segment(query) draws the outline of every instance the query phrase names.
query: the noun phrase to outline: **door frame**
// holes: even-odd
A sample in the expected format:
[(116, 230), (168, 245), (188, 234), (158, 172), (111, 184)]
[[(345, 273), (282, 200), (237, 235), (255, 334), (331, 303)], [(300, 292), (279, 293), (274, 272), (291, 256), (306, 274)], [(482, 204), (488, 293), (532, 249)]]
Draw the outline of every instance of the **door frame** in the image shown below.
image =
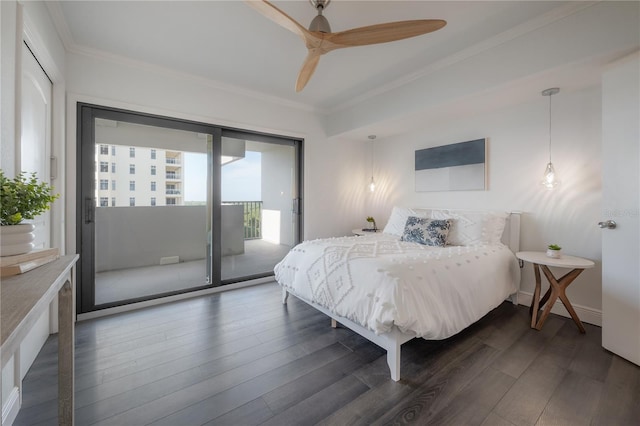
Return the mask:
[(303, 191), (303, 140), (301, 139), (220, 126), (188, 120), (104, 106), (82, 102), (76, 102), (77, 119), (76, 124), (76, 154), (77, 158), (76, 177), (76, 249), (81, 255), (76, 268), (78, 280), (76, 304), (78, 314), (82, 314), (176, 295), (274, 275), (270, 273), (259, 274), (228, 280), (221, 280), (221, 189), (219, 185), (210, 185), (212, 208), (212, 214), (208, 219), (213, 235), (218, 237), (212, 238), (211, 284), (144, 297), (113, 302), (95, 306), (95, 224), (94, 220), (95, 212), (95, 119), (98, 118), (200, 133), (213, 135), (212, 151), (213, 163), (211, 182), (221, 182), (221, 167), (220, 162), (222, 142), (222, 136), (238, 137), (246, 137), (259, 142), (295, 144), (297, 177), (296, 182), (297, 197), (296, 244), (302, 240), (303, 213), (302, 209)]

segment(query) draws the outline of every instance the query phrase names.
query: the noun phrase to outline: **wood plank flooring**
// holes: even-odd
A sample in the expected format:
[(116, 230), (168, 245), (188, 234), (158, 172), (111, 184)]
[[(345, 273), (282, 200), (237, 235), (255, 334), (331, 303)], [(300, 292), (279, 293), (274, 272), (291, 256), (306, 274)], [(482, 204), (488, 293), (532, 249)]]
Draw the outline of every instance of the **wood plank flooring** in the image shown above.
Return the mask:
[[(442, 341), (413, 340), (402, 346), (402, 381), (391, 382), (384, 351), (346, 328), (331, 329), (329, 319), (293, 296), (286, 307), (280, 303), (280, 290), (275, 282), (77, 323), (76, 334), (76, 425), (355, 425), (376, 424), (527, 425), (640, 425), (640, 368), (602, 349), (600, 328), (585, 324), (587, 335), (581, 335), (571, 319), (551, 315), (540, 332), (529, 328), (528, 309), (505, 303), (455, 337)], [(55, 425), (57, 413), (57, 337), (51, 336), (24, 380), (23, 405), (14, 425)]]

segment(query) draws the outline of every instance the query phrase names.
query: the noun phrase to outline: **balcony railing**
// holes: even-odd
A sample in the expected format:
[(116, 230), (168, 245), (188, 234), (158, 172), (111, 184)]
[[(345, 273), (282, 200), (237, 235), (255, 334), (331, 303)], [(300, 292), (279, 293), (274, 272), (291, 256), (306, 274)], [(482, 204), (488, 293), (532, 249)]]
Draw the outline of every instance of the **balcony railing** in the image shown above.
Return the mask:
[(175, 179), (173, 180), (181, 179), (181, 175), (176, 173), (166, 173), (166, 179)]
[(224, 201), (224, 204), (239, 205), (244, 205), (244, 237), (246, 240), (253, 239), (261, 239), (262, 237), (261, 229), (262, 207), (262, 201)]
[(181, 164), (179, 159), (168, 157), (166, 159), (166, 164), (178, 165)]
[(179, 195), (181, 194), (181, 190), (179, 189), (166, 189), (166, 192), (164, 192), (168, 195)]

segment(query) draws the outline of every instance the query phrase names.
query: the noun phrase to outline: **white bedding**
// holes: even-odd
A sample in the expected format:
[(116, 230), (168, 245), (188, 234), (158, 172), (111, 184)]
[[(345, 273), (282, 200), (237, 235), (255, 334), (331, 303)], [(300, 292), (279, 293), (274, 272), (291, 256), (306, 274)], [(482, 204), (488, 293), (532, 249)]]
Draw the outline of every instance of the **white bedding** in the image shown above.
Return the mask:
[(410, 332), (427, 339), (443, 339), (454, 335), (479, 319), (515, 292), (520, 280), (520, 272), (517, 260), (508, 247), (500, 243), (495, 245), (432, 247), (401, 241), (395, 236), (384, 233), (369, 236), (323, 239), (304, 242), (293, 248), (274, 269), (277, 282), (291, 293), (304, 300), (313, 302), (342, 317), (347, 318), (379, 334), (387, 332), (396, 324), (402, 332)]

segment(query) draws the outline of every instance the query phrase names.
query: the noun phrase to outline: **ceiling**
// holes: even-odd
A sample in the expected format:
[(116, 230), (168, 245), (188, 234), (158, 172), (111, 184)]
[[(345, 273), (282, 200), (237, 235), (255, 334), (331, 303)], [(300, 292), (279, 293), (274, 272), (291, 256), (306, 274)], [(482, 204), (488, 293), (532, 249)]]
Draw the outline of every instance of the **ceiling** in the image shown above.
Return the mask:
[[(302, 92), (296, 94), (294, 87), (298, 71), (306, 55), (306, 49), (301, 39), (259, 14), (241, 1), (64, 1), (47, 3), (66, 48), (71, 52), (107, 56), (119, 60), (144, 62), (197, 78), (203, 78), (223, 87), (274, 98), (322, 112), (337, 111), (351, 100), (386, 86), (396, 86), (413, 75), (471, 50), (481, 52), (483, 47), (504, 39), (506, 34), (521, 34), (531, 22), (540, 21), (569, 2), (549, 1), (355, 1), (333, 0), (325, 12), (334, 32), (384, 22), (414, 19), (445, 19), (449, 24), (439, 31), (410, 39), (385, 44), (336, 50), (323, 56), (314, 76)], [(316, 12), (307, 0), (277, 1), (273, 3), (306, 27)]]

